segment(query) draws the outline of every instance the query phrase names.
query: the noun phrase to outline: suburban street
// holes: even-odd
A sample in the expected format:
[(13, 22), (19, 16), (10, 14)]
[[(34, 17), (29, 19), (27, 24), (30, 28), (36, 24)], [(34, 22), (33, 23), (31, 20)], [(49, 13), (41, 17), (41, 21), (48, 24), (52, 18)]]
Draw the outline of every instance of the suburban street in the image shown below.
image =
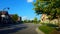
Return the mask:
[(23, 24), (20, 24), (7, 27), (3, 29), (0, 29), (0, 33), (2, 34), (6, 33), (4, 34), (38, 34), (36, 30), (37, 27), (41, 25), (39, 24), (27, 23)]

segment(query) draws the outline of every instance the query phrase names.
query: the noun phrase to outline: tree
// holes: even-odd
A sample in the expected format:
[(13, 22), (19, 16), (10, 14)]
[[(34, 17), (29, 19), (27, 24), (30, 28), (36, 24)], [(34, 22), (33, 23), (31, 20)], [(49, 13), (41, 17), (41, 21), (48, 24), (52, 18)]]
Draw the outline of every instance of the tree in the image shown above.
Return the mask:
[(52, 19), (53, 21), (52, 17), (53, 18), (52, 16), (48, 16), (49, 22), (50, 23)]
[(22, 22), (27, 23), (29, 21), (26, 19)]
[(16, 21), (18, 20), (18, 15), (16, 14), (15, 13), (12, 17), (13, 20)]
[(37, 17), (35, 17), (33, 21), (35, 22), (33, 23), (37, 23)]
[(40, 15), (38, 14), (46, 14), (48, 16), (52, 16), (52, 18), (49, 17), (49, 19), (53, 19), (51, 20), (56, 19), (58, 19), (58, 24), (60, 28), (60, 22), (59, 24), (60, 20), (60, 0), (36, 0), (36, 2), (34, 4), (35, 8), (34, 6), (34, 9), (36, 13), (36, 14)]

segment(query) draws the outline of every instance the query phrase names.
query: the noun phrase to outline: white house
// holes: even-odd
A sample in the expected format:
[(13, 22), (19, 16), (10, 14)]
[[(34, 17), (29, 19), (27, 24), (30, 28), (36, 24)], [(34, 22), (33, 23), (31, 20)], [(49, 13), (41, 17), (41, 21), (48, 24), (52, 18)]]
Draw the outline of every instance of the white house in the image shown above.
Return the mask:
[[(41, 19), (41, 23), (49, 23), (49, 20), (47, 15), (46, 14), (42, 14)], [(54, 24), (58, 24), (58, 20), (57, 19), (51, 20), (50, 24), (51, 23)]]

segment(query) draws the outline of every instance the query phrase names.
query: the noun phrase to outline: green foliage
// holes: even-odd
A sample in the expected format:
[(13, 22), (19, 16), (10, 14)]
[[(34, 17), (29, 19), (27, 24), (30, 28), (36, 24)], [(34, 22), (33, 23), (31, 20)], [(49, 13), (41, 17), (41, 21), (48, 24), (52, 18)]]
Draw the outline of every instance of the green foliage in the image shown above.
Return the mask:
[(25, 23), (27, 23), (27, 20), (22, 21)]
[(60, 23), (59, 19), (60, 21), (60, 0), (36, 0), (35, 4), (34, 2), (34, 7), (35, 13), (39, 15), (40, 14), (45, 14), (49, 17), (48, 18), (50, 21), (54, 19), (58, 19), (58, 22), (59, 24), (58, 24), (60, 28)]
[(33, 23), (37, 23), (37, 17), (35, 17), (33, 21), (35, 22)]
[(18, 20), (18, 15), (16, 14), (15, 13), (12, 17), (13, 20), (16, 21)]
[(34, 4), (35, 8), (34, 6), (34, 9), (36, 13), (36, 14), (40, 15), (38, 14), (47, 14), (49, 17), (49, 15), (53, 17), (51, 18), (54, 19), (58, 17), (56, 16), (60, 17), (60, 0), (36, 0), (36, 2)]
[(52, 27), (58, 27), (58, 25), (48, 23), (47, 26)]
[(39, 29), (46, 34), (49, 34), (54, 30), (56, 29), (49, 27), (45, 25), (41, 26), (40, 25)]
[(36, 18), (35, 16), (34, 21), (37, 21), (37, 17)]

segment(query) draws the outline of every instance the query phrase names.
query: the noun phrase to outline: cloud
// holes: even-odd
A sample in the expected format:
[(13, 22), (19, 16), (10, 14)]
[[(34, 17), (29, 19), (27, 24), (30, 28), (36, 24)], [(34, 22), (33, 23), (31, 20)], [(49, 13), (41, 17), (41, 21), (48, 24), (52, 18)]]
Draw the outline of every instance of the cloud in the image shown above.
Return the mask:
[(25, 20), (33, 20), (35, 18), (28, 18), (27, 16), (23, 16), (22, 18), (23, 22)]
[(27, 0), (27, 2), (33, 2), (35, 0)]
[(33, 18), (29, 19), (32, 20), (33, 20)]
[(27, 18), (27, 16), (23, 16), (22, 19), (22, 20), (26, 20)]

